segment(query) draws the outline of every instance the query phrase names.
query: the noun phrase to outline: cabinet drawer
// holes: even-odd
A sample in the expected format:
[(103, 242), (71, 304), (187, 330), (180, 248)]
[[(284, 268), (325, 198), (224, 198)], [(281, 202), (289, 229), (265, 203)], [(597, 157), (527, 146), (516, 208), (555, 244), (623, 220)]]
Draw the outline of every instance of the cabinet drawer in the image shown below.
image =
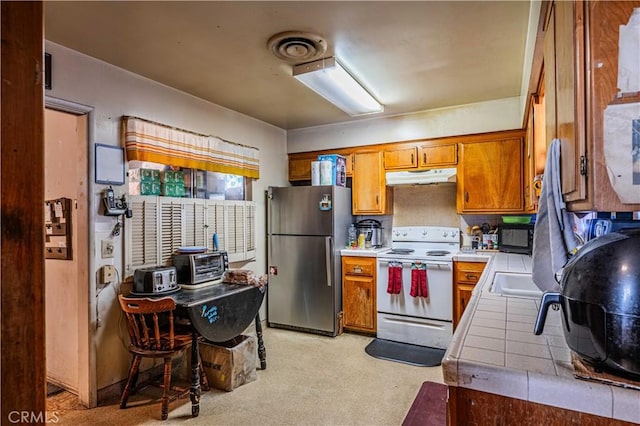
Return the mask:
[(343, 269), (342, 274), (348, 275), (373, 276), (375, 271), (376, 263), (375, 258), (359, 257), (343, 257)]
[(486, 264), (478, 262), (466, 262), (457, 264), (455, 270), (455, 281), (459, 283), (464, 283), (477, 284)]

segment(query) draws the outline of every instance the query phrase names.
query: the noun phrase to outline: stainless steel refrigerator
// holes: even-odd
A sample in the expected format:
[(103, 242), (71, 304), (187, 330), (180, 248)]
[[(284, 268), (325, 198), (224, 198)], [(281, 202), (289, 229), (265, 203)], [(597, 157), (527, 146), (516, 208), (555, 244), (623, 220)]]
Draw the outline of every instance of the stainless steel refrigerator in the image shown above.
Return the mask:
[(337, 186), (296, 186), (292, 187), (269, 187), (267, 192), (268, 214), (268, 265), (269, 281), (267, 295), (267, 319), (269, 326), (293, 329), (333, 336), (337, 334), (339, 326), (339, 316), (342, 309), (341, 261), (340, 250), (347, 246), (348, 226), (352, 223), (351, 206), (351, 189)]

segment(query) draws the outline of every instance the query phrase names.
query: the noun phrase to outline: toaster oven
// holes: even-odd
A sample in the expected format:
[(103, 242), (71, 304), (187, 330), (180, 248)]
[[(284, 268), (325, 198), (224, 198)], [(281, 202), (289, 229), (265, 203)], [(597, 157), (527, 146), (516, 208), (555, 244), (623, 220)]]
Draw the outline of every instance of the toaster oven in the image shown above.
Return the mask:
[(214, 251), (212, 252), (193, 254), (173, 254), (173, 265), (176, 269), (178, 283), (182, 286), (192, 286), (211, 281), (221, 280), (225, 271), (229, 268), (227, 251)]

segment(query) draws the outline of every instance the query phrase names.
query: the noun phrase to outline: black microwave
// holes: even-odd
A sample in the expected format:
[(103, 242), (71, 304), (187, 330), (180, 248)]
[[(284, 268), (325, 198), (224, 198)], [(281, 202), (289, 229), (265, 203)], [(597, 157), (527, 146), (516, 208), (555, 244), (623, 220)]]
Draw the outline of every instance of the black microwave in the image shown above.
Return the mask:
[(534, 224), (501, 224), (498, 228), (498, 245), (499, 251), (503, 252), (525, 254), (531, 255), (532, 253), (533, 246)]

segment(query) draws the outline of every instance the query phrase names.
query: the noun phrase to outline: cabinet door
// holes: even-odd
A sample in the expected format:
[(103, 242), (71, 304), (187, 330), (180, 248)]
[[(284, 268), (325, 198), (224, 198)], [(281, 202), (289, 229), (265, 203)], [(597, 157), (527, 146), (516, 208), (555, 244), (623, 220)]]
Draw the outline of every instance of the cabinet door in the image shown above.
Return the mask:
[(471, 295), (476, 285), (468, 284), (459, 284), (455, 286), (454, 303), (454, 307), (453, 324), (454, 330), (458, 323), (459, 323), (465, 309), (471, 297)]
[[(630, 212), (640, 210), (640, 203), (626, 204), (621, 202), (610, 182), (613, 170), (608, 166), (605, 156), (604, 126), (605, 122), (605, 110), (614, 104), (626, 104), (630, 107), (640, 104), (640, 92), (626, 93), (621, 99), (618, 86), (618, 37), (620, 25), (627, 25), (635, 9), (640, 7), (640, 0), (632, 1), (607, 1), (578, 3), (584, 5), (586, 15), (584, 20), (588, 30), (588, 45), (584, 50), (589, 53), (587, 67), (589, 79), (586, 84), (588, 96), (583, 97), (586, 101), (587, 130), (586, 136), (578, 142), (586, 141), (587, 146), (583, 149), (588, 153), (586, 164), (586, 206), (573, 202), (573, 197), (565, 196), (572, 210), (584, 210)], [(625, 150), (626, 157), (630, 158), (631, 146), (626, 149), (621, 146), (617, 150)], [(640, 117), (634, 113), (632, 118), (636, 119)], [(632, 136), (626, 136), (628, 143)], [(581, 151), (576, 150), (576, 155), (580, 155)], [(635, 191), (640, 190), (635, 185)]]
[(566, 200), (583, 200), (586, 195), (586, 170), (581, 170), (581, 160), (586, 161), (586, 143), (584, 139), (584, 117), (585, 111), (584, 86), (584, 71), (582, 65), (576, 67), (577, 63), (584, 64), (584, 43), (575, 43), (584, 37), (583, 14), (582, 3), (558, 1), (553, 4), (552, 12), (554, 21), (555, 85), (555, 95), (556, 107), (555, 111), (556, 133), (555, 137), (561, 141), (561, 158), (562, 190)]
[(416, 146), (411, 148), (384, 151), (384, 166), (385, 170), (415, 168), (417, 165), (417, 150)]
[(449, 144), (447, 145), (425, 146), (420, 146), (419, 150), (419, 167), (431, 167), (457, 164), (457, 144)]
[(460, 144), (460, 162), (458, 168), (457, 204), (458, 212), (462, 213), (469, 212), (521, 212), (523, 208), (523, 142), (522, 138), (511, 138), (513, 139), (476, 142), (466, 142)]
[(299, 158), (289, 157), (289, 166), (288, 175), (289, 181), (311, 180), (311, 162), (314, 160), (311, 158)]
[(352, 177), (353, 175), (353, 163), (354, 159), (353, 158), (353, 154), (347, 154), (345, 155), (346, 161), (346, 176), (348, 177)]
[(453, 291), (454, 308), (453, 315), (453, 325), (455, 329), (470, 299), (471, 295), (483, 272), (486, 264), (481, 262), (461, 262), (455, 261), (453, 267), (453, 281), (454, 279)]
[(392, 204), (391, 191), (387, 189), (385, 182), (385, 177), (383, 165), (383, 156), (382, 152), (364, 152), (354, 154), (354, 167), (352, 185), (352, 199), (353, 209), (352, 213), (355, 215), (363, 215), (390, 214)]
[(373, 277), (345, 275), (343, 279), (343, 301), (344, 323), (345, 328), (361, 331), (376, 332), (375, 323), (376, 308), (375, 303), (375, 282)]

